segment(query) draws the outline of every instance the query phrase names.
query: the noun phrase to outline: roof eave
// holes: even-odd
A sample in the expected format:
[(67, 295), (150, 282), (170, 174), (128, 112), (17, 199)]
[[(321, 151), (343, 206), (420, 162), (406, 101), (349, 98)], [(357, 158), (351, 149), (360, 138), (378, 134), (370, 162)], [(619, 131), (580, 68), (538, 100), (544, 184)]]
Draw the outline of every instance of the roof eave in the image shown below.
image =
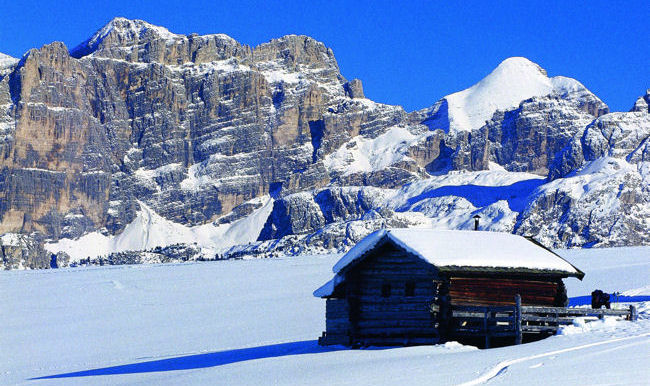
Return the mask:
[(570, 262), (552, 250), (533, 238), (533, 236), (525, 236), (523, 237), (529, 240), (529, 241), (542, 248), (553, 254), (559, 258), (563, 260), (573, 267), (575, 269), (576, 273), (572, 273), (568, 276), (572, 276), (577, 278), (582, 281), (585, 275), (585, 273), (579, 269)]
[(572, 277), (575, 277), (581, 280), (584, 277), (584, 273), (578, 270), (576, 272), (572, 272), (561, 270), (540, 269), (516, 267), (487, 267), (465, 266), (442, 266), (437, 268), (442, 273), (450, 273), (479, 274), (525, 274), (539, 276)]

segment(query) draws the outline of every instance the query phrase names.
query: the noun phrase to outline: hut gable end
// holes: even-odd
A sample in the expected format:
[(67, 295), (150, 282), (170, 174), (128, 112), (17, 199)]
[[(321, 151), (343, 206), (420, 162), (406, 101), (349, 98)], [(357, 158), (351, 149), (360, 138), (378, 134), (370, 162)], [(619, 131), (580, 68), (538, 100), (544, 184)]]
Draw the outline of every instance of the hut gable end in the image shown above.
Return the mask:
[(378, 245), (342, 273), (345, 277), (346, 296), (349, 301), (349, 330), (356, 341), (364, 342), (364, 344), (387, 345), (419, 342), (435, 343), (439, 337), (430, 309), (436, 293), (436, 270), (434, 266), (413, 255), (389, 240)]
[(419, 276), (426, 275), (431, 275), (438, 270), (431, 264), (412, 254), (389, 239), (386, 239), (374, 248), (368, 251), (359, 259), (338, 273), (342, 275), (347, 275), (351, 273), (362, 271), (366, 274), (383, 275), (396, 275), (400, 276), (409, 275)]
[(417, 297), (421, 301), (430, 300), (434, 293), (434, 281), (437, 276), (437, 271), (434, 266), (425, 262), (389, 241), (376, 248), (366, 257), (348, 271), (345, 275), (348, 286), (348, 295), (356, 296), (372, 301), (374, 297), (381, 297), (376, 301), (387, 302), (391, 299), (396, 302), (405, 302)]

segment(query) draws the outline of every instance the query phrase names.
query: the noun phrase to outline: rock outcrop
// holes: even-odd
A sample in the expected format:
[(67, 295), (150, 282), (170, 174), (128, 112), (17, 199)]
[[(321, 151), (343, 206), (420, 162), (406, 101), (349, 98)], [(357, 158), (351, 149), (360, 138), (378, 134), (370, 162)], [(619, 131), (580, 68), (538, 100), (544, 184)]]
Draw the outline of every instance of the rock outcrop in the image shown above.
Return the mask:
[(26, 235), (11, 233), (6, 233), (0, 237), (0, 260), (4, 269), (22, 269), (27, 268), (36, 269), (66, 267), (68, 263), (68, 257), (65, 253), (55, 254), (51, 254), (43, 248), (43, 244)]
[(552, 246), (611, 246), (650, 244), (647, 220), (650, 216), (650, 114), (643, 112), (623, 113), (611, 113), (600, 117), (588, 125), (583, 132), (577, 134), (572, 142), (558, 154), (549, 175), (552, 181), (543, 187), (532, 200), (529, 207), (522, 213), (518, 228), (518, 232), (538, 235)]
[(633, 107), (630, 111), (635, 112), (645, 112), (650, 113), (650, 89), (647, 89), (645, 95), (638, 98), (635, 103)]

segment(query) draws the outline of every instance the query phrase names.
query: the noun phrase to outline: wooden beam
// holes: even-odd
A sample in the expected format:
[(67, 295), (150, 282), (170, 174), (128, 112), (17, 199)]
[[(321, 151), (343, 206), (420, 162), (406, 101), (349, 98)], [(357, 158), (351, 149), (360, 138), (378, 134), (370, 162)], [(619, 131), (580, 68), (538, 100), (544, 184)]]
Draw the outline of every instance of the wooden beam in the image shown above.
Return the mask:
[(515, 297), (515, 344), (520, 345), (522, 342), (522, 326), (521, 301), (521, 297), (518, 293)]

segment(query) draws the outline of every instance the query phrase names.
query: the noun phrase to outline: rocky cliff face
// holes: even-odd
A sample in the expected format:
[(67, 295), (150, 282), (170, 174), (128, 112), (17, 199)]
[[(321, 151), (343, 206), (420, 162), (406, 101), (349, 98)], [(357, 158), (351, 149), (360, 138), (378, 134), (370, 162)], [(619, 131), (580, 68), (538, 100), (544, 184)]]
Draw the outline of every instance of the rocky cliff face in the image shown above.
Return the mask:
[[(19, 60), (0, 56), (0, 234), (13, 232), (25, 236), (27, 254), (5, 253), (5, 268), (52, 266), (51, 252), (68, 251), (73, 262), (83, 258), (88, 241), (103, 246), (93, 254), (153, 248), (154, 228), (179, 235), (167, 244), (194, 243), (211, 259), (235, 244), (229, 255), (344, 249), (373, 229), (386, 226), (470, 227), (467, 219), (480, 212), (486, 229), (539, 235), (549, 244), (560, 246), (647, 243), (648, 225), (640, 215), (648, 209), (648, 94), (638, 99), (630, 113), (608, 113), (608, 107), (576, 80), (560, 77), (549, 78), (542, 68), (524, 58), (509, 58), (477, 85), (446, 97), (429, 108), (407, 114), (401, 107), (379, 104), (365, 98), (361, 81), (342, 77), (332, 50), (307, 36), (286, 36), (255, 47), (246, 46), (225, 35), (179, 35), (142, 21), (116, 18), (72, 51), (57, 42), (29, 51)], [(610, 198), (618, 203), (596, 218), (592, 208), (613, 189), (618, 192)], [(591, 186), (604, 179), (589, 195), (571, 195), (579, 184)], [(129, 253), (101, 261), (123, 261)], [(613, 225), (607, 216), (620, 218)], [(131, 260), (147, 261), (146, 255)]]
[[(650, 214), (650, 113), (641, 112), (611, 113), (600, 117), (588, 125), (583, 132), (577, 134), (569, 145), (558, 154), (550, 173), (551, 182), (541, 189), (521, 218), (519, 231), (537, 234), (550, 244), (558, 246), (622, 245), (621, 238), (631, 245), (649, 244), (648, 221)], [(551, 221), (559, 217), (562, 221)]]
[(96, 228), (112, 234), (120, 232), (134, 217), (140, 199), (169, 220), (194, 225), (216, 220), (250, 199), (275, 191), (294, 191), (322, 186), (330, 180), (321, 157), (359, 133), (375, 133), (405, 116), (401, 108), (354, 102), (364, 95), (360, 81), (347, 82), (340, 74), (331, 50), (306, 36), (287, 36), (251, 49), (224, 35), (176, 35), (141, 21), (115, 19), (70, 53), (61, 42), (28, 52), (8, 76), (2, 78), (3, 104), (10, 105), (4, 118), (8, 129), (1, 149), (4, 204), (0, 231), (38, 232), (51, 237), (77, 237)]

